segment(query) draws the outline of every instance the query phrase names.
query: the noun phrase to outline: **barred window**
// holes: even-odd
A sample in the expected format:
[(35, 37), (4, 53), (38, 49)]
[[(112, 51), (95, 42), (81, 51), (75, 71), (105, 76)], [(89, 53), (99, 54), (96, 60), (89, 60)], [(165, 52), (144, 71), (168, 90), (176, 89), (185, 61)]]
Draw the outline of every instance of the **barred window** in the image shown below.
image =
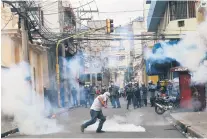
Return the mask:
[(170, 18), (171, 22), (173, 20), (184, 19), (191, 18), (195, 18), (195, 1), (169, 1), (170, 14)]
[(189, 14), (189, 18), (195, 18), (196, 16), (195, 6), (195, 2), (193, 1), (188, 1), (188, 6)]

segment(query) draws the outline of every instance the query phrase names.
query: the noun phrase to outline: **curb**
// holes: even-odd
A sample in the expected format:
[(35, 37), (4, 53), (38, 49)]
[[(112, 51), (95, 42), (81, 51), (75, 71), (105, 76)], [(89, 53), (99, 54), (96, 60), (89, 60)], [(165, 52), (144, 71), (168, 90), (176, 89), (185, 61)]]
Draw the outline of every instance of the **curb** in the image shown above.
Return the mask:
[[(56, 115), (60, 115), (61, 114), (69, 111), (70, 110), (80, 107), (81, 106), (76, 106), (78, 107), (72, 107), (66, 108), (66, 109), (51, 115), (50, 115), (45, 118), (51, 118), (55, 115), (56, 117)], [(1, 133), (1, 138), (3, 138), (11, 134), (14, 134), (20, 131), (18, 130), (20, 129), (16, 128), (14, 129), (13, 129), (3, 133)]]
[(181, 130), (187, 134), (189, 134), (194, 137), (199, 138), (206, 138), (201, 134), (192, 127), (191, 126), (191, 125), (183, 123), (185, 122), (181, 120), (176, 120), (175, 117), (174, 119), (172, 115), (169, 116), (172, 118), (173, 122), (177, 127), (175, 128), (179, 128), (178, 131), (180, 129)]
[(187, 131), (189, 134), (198, 138), (207, 138), (203, 136), (201, 132), (200, 134), (198, 130), (197, 132), (193, 127), (189, 127)]
[(19, 130), (20, 129), (16, 128), (14, 129), (13, 129), (3, 133), (1, 133), (1, 138), (3, 138), (11, 134), (13, 134), (19, 132)]

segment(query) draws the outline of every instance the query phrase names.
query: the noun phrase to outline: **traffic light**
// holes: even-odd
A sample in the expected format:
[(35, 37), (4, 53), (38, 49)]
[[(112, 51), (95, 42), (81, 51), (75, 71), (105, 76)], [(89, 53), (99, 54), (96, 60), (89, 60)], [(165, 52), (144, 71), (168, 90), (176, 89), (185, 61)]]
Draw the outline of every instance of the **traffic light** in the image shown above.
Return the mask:
[(113, 21), (112, 19), (106, 19), (106, 30), (107, 34), (109, 34), (113, 32), (114, 32), (114, 28)]

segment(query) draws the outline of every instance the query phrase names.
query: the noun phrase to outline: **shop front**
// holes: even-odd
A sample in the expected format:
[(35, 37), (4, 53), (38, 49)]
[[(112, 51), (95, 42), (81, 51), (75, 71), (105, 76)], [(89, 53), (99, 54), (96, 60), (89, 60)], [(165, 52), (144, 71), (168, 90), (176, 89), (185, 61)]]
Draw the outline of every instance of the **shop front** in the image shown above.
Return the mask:
[(205, 85), (199, 84), (198, 86), (197, 84), (195, 85), (191, 84), (191, 75), (187, 68), (186, 68), (179, 66), (180, 67), (175, 67), (170, 69), (172, 73), (173, 72), (177, 72), (179, 77), (180, 101), (180, 107), (186, 109), (192, 109), (198, 111), (200, 111), (206, 108), (206, 98), (205, 89)]
[[(179, 64), (176, 60), (166, 57), (167, 58), (160, 59), (150, 58), (146, 60), (146, 72), (148, 76), (153, 76), (157, 75), (159, 77), (158, 79), (159, 81), (164, 80), (171, 80), (177, 77), (177, 75), (170, 72), (170, 68), (174, 67), (179, 66)], [(178, 43), (178, 41), (176, 40), (172, 41), (169, 41), (165, 43), (168, 44), (164, 46), (160, 43), (155, 44), (152, 49), (152, 54), (155, 55), (159, 54), (160, 55), (164, 55), (162, 51), (163, 47), (174, 47), (172, 46)]]

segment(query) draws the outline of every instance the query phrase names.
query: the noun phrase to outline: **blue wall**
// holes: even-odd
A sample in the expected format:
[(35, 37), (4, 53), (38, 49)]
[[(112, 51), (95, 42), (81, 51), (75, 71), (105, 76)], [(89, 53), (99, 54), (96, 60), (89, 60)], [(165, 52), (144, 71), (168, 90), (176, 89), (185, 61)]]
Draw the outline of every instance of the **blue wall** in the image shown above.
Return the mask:
[(151, 2), (150, 7), (147, 19), (147, 27), (149, 32), (156, 32), (161, 19), (163, 17), (165, 10), (166, 7), (168, 2), (167, 0), (165, 1), (161, 0), (163, 1), (159, 0), (154, 0), (152, 1)]
[[(146, 71), (147, 75), (155, 75), (164, 74), (168, 69), (169, 62), (170, 64), (171, 62), (176, 60), (170, 58), (166, 58), (162, 60), (157, 60), (147, 59), (146, 62)], [(160, 48), (162, 48), (162, 45), (159, 43), (158, 43), (154, 45), (152, 49), (153, 54), (157, 52), (156, 51)], [(166, 47), (173, 47), (173, 45), (178, 43), (178, 41), (170, 41), (166, 43), (169, 44), (164, 46)]]

